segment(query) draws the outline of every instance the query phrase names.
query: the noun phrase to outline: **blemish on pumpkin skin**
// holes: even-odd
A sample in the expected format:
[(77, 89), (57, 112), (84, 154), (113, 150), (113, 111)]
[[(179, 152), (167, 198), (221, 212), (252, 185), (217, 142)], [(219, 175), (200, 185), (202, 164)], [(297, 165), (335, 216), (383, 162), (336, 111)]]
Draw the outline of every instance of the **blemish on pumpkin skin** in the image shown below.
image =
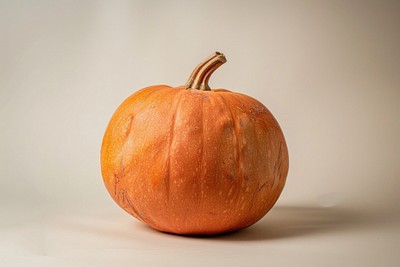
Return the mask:
[(245, 113), (245, 110), (242, 108), (238, 106), (235, 107), (240, 111), (240, 112)]
[(236, 179), (236, 177), (234, 173), (231, 173), (227, 175), (227, 179), (232, 180)]
[(272, 188), (274, 188), (279, 182), (281, 174), (281, 159), (280, 161), (282, 150), (282, 145), (279, 145), (278, 156), (277, 154), (277, 159), (274, 166), (274, 172), (275, 178), (272, 185)]
[(126, 197), (126, 201), (128, 205), (128, 206), (133, 214), (137, 216), (138, 218), (144, 222), (146, 222), (146, 219), (144, 215), (138, 212), (139, 211), (135, 208), (130, 199), (127, 195)]
[(131, 131), (134, 117), (132, 113), (131, 116), (130, 114), (127, 120), (128, 121), (127, 124), (125, 131), (125, 140), (128, 137)]
[(231, 195), (233, 191), (233, 187), (231, 187), (228, 193), (228, 197), (229, 196)]
[(124, 190), (122, 189), (121, 188), (119, 192), (116, 196), (117, 201), (121, 206), (125, 207), (124, 202), (125, 201), (124, 196)]
[(259, 188), (257, 192), (257, 193), (261, 191), (267, 184), (267, 182), (264, 182)]
[(121, 158), (120, 163), (120, 169), (121, 175), (123, 178), (125, 170), (124, 168), (123, 159), (123, 158)]
[(114, 174), (114, 194), (117, 198), (117, 185), (120, 181), (119, 177), (118, 176)]

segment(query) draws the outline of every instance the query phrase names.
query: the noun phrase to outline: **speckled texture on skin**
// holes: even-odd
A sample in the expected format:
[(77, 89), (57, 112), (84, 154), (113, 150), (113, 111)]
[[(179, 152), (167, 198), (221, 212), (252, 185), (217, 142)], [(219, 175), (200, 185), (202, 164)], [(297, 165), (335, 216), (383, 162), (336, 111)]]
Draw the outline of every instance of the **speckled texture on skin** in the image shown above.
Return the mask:
[(252, 225), (264, 216), (274, 205), (283, 189), (288, 171), (288, 152), (283, 134), (277, 122), (264, 105), (249, 96), (220, 89), (209, 91), (205, 91), (160, 85), (145, 88), (137, 92), (124, 101), (114, 114), (107, 128), (103, 141), (101, 152), (101, 165), (104, 182), (112, 198), (125, 210), (143, 222), (160, 231), (182, 234), (207, 235), (238, 230)]

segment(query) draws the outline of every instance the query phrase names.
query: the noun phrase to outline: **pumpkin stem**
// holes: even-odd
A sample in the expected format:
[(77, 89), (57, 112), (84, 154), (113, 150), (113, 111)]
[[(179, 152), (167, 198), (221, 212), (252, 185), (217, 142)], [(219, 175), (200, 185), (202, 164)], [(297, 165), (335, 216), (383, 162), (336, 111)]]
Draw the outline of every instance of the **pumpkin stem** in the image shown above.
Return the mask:
[(192, 73), (189, 78), (185, 85), (185, 89), (195, 89), (205, 91), (211, 91), (210, 86), (209, 88), (208, 82), (213, 72), (223, 64), (227, 61), (223, 54), (219, 52), (216, 52), (208, 58), (197, 66)]

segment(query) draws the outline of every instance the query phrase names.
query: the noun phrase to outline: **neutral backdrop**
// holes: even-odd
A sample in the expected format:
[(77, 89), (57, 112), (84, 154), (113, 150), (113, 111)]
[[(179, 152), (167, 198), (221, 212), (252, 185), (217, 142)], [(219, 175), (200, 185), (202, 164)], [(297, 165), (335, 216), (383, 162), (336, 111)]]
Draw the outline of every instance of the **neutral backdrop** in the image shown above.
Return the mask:
[[(0, 266), (201, 266), (399, 266), (400, 222), (400, 1), (84, 1), (10, 1), (0, 0)], [(287, 140), (290, 156), (290, 170), (285, 189), (275, 208), (256, 225), (238, 233), (210, 238), (191, 238), (163, 234), (149, 229), (117, 207), (105, 190), (100, 173), (99, 154), (103, 134), (113, 112), (124, 99), (141, 88), (156, 84), (183, 85), (195, 65), (215, 51), (223, 52), (229, 61), (216, 71), (210, 82), (212, 87), (228, 89), (253, 96), (265, 104), (279, 121)]]

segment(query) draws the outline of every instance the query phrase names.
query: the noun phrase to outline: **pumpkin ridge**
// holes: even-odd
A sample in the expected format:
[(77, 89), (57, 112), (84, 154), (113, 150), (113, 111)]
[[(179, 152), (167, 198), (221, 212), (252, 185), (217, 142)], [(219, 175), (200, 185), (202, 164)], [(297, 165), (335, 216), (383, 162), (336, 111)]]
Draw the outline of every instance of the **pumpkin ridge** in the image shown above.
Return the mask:
[[(152, 90), (150, 93), (148, 93), (136, 111), (136, 112), (131, 111), (129, 115), (132, 119), (128, 127), (130, 128), (128, 134), (125, 134), (125, 142), (123, 146), (122, 151), (126, 150), (125, 146), (126, 144), (126, 140), (130, 137), (132, 130), (134, 126), (134, 120), (136, 116), (142, 112), (144, 107), (148, 101), (154, 99), (154, 96), (163, 91), (164, 87), (151, 86), (151, 87), (146, 88)], [(126, 195), (125, 199), (126, 199), (130, 201), (128, 206), (130, 207), (131, 213), (140, 220), (141, 220), (146, 223), (152, 221), (148, 218), (143, 216), (143, 214), (138, 213), (137, 209), (133, 206), (130, 198), (128, 198), (129, 196), (129, 192), (127, 192)], [(120, 183), (120, 181), (125, 179), (126, 175), (124, 169), (124, 158), (123, 153), (120, 160), (120, 168), (119, 168), (121, 173), (118, 177), (118, 183), (115, 179), (115, 191), (117, 191), (118, 184)], [(161, 95), (160, 94), (159, 98), (163, 96)]]
[[(120, 163), (119, 173), (115, 170), (113, 171), (112, 178), (112, 182), (109, 183), (109, 186), (107, 186), (106, 179), (103, 179), (104, 183), (106, 183), (106, 187), (107, 189), (116, 201), (118, 203), (119, 196), (117, 190), (121, 181), (125, 178), (125, 173), (120, 171), (124, 169), (122, 164), (123, 160), (123, 156), (121, 156)], [(131, 96), (123, 102), (123, 104), (115, 110), (111, 120), (107, 128), (103, 138), (101, 150), (101, 162), (103, 156), (106, 152), (105, 151), (110, 148), (105, 144), (106, 137), (108, 132), (114, 132), (118, 125), (118, 124), (111, 128), (111, 123), (112, 119), (116, 117), (116, 115), (123, 105), (128, 103), (133, 97)], [(153, 87), (144, 88), (135, 94), (140, 94), (144, 92), (148, 89), (153, 90), (148, 94), (138, 110), (140, 110), (147, 98), (155, 92), (159, 91), (159, 88), (153, 86)], [(132, 112), (128, 115), (132, 119), (129, 124), (129, 130), (126, 129), (127, 133), (124, 135), (126, 139), (130, 133), (134, 116)], [(132, 212), (133, 216), (137, 217), (136, 213)], [(123, 144), (121, 150), (124, 150), (124, 146)], [(102, 173), (104, 167), (102, 165)], [(123, 208), (123, 205), (118, 204)]]
[[(167, 200), (169, 200), (170, 194), (170, 180), (172, 175), (171, 174), (171, 156), (170, 154), (171, 150), (171, 146), (173, 142), (174, 136), (174, 129), (176, 122), (176, 114), (179, 108), (179, 105), (181, 101), (182, 97), (182, 95), (184, 91), (180, 91), (180, 92), (176, 94), (179, 94), (178, 98), (177, 98), (173, 114), (172, 113), (170, 132), (168, 150), (168, 154), (167, 152), (168, 157), (166, 163), (166, 169), (167, 177), (166, 175), (165, 180), (166, 194)], [(176, 96), (177, 95), (173, 96), (176, 97)]]
[[(242, 154), (244, 150), (244, 146), (240, 146), (242, 142), (237, 138), (237, 143), (236, 145), (238, 149), (238, 168), (240, 183), (240, 184), (243, 189), (243, 186), (248, 186), (249, 179), (253, 178), (248, 176), (240, 166), (242, 165), (240, 164), (245, 164), (245, 162), (242, 163), (241, 160), (245, 159), (247, 155)], [(251, 128), (255, 130), (252, 132), (252, 137), (254, 138), (254, 142), (258, 144), (259, 144), (257, 132), (255, 131), (256, 126), (254, 122), (249, 115), (245, 110), (245, 114), (250, 118), (247, 122), (250, 127)], [(244, 103), (244, 105), (248, 107), (248, 99), (243, 99), (242, 95), (233, 93), (229, 95), (239, 103)], [(256, 195), (255, 193), (251, 199), (249, 207), (249, 211), (252, 210), (254, 204), (254, 200), (257, 194)], [(225, 102), (227, 105), (227, 109), (228, 107), (231, 112), (233, 118), (236, 118), (233, 115), (232, 109), (230, 104), (226, 101)], [(241, 201), (238, 201), (236, 207), (239, 211), (239, 206), (241, 205)], [(236, 129), (236, 124), (234, 124), (235, 126), (234, 128)]]
[(228, 109), (232, 120), (233, 128), (233, 133), (235, 137), (235, 144), (236, 158), (236, 162), (239, 162), (239, 164), (236, 164), (236, 178), (237, 176), (240, 181), (240, 183), (241, 185), (243, 181), (241, 171), (240, 165), (241, 159), (240, 149), (239, 142), (237, 127), (237, 124), (233, 115), (233, 112), (230, 106), (223, 95), (218, 92), (216, 92), (224, 104), (227, 109)]
[(200, 110), (201, 114), (200, 113), (201, 121), (201, 125), (200, 130), (201, 128), (201, 135), (200, 133), (201, 139), (201, 154), (199, 168), (199, 173), (200, 179), (196, 179), (199, 180), (200, 180), (200, 188), (201, 192), (200, 196), (200, 206), (199, 204), (200, 209), (203, 209), (204, 199), (205, 179), (205, 173), (203, 176), (203, 172), (204, 152), (204, 134), (203, 136), (204, 130), (204, 116), (203, 111), (204, 103), (204, 99), (202, 99), (201, 102), (202, 105)]

